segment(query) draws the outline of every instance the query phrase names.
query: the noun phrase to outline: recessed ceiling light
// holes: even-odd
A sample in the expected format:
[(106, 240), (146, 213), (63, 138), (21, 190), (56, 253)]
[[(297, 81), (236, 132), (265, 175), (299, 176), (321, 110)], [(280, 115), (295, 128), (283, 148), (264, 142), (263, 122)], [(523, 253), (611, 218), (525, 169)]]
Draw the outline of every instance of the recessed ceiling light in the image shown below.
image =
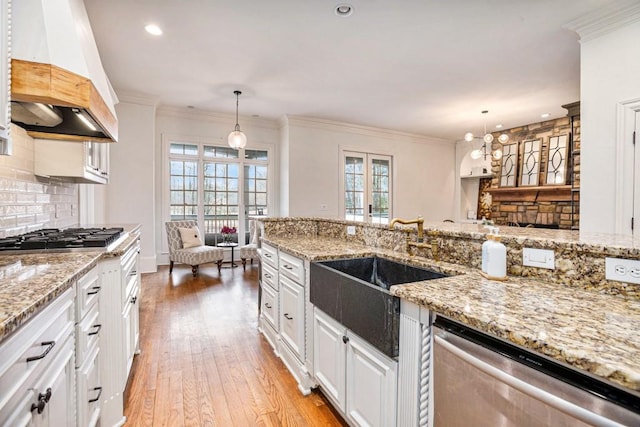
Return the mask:
[(541, 118), (548, 118), (550, 115), (550, 113), (543, 113), (542, 115), (541, 113)]
[(159, 36), (163, 34), (163, 33), (162, 29), (158, 26), (154, 24), (149, 24), (145, 26), (145, 30), (150, 34), (157, 36)]
[(352, 15), (354, 10), (353, 6), (349, 4), (344, 3), (340, 4), (339, 4), (335, 7), (334, 11), (337, 16), (343, 17), (347, 17)]
[(494, 127), (497, 129), (501, 129), (503, 126), (502, 124), (498, 124)]

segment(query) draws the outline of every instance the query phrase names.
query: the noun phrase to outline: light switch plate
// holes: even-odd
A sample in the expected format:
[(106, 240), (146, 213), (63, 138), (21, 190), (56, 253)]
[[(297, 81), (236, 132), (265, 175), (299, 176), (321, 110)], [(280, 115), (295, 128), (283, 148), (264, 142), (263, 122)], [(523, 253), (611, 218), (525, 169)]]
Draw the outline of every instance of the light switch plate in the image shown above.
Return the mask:
[(636, 260), (612, 258), (607, 257), (605, 260), (605, 276), (607, 280), (619, 281), (629, 283), (640, 284), (640, 260)]
[(355, 235), (355, 226), (347, 226), (347, 235)]
[(528, 266), (549, 269), (555, 269), (555, 259), (553, 250), (538, 249), (528, 248), (523, 248), (523, 265)]

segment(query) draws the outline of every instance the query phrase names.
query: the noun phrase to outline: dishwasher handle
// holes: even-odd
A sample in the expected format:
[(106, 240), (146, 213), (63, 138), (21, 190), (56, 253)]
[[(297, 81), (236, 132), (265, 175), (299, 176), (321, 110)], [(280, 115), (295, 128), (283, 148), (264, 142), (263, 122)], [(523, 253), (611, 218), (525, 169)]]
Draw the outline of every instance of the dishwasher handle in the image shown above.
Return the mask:
[(533, 386), (521, 380), (510, 375), (490, 364), (483, 361), (476, 357), (471, 352), (462, 349), (449, 341), (446, 337), (448, 334), (440, 328), (434, 327), (434, 342), (479, 370), (501, 382), (537, 400), (586, 423), (601, 426), (619, 426), (624, 427), (623, 425), (585, 409), (539, 388)]

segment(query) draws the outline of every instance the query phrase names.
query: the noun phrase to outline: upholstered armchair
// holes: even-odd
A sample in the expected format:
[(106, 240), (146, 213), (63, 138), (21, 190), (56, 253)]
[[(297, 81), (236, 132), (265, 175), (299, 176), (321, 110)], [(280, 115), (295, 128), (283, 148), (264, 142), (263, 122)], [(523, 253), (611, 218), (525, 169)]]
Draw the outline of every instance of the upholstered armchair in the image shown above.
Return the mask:
[(217, 263), (219, 274), (224, 256), (224, 252), (222, 248), (213, 247), (204, 245), (202, 237), (197, 227), (197, 222), (194, 220), (183, 220), (181, 221), (171, 221), (165, 223), (169, 247), (170, 268), (168, 272), (172, 273), (174, 262), (191, 265), (194, 278), (198, 272), (199, 265), (213, 262)]
[(252, 265), (253, 263), (253, 259), (258, 257), (259, 238), (260, 234), (260, 229), (255, 220), (249, 220), (250, 243), (240, 248), (240, 256), (243, 266), (243, 270), (246, 270), (246, 262), (249, 258)]

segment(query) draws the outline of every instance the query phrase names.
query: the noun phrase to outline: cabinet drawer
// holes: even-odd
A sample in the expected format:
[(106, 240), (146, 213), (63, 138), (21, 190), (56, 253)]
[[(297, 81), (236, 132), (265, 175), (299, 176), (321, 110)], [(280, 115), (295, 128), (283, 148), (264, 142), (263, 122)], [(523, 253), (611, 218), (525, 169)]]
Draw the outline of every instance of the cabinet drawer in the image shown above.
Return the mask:
[(305, 359), (305, 307), (304, 288), (300, 285), (290, 280), (286, 277), (281, 277), (279, 293), (281, 306), (280, 309), (280, 335), (300, 361)]
[(76, 326), (76, 367), (81, 366), (84, 362), (87, 355), (93, 348), (98, 346), (99, 338), (99, 333), (102, 327), (99, 320), (99, 304), (94, 304), (87, 314)]
[(262, 252), (262, 260), (263, 264), (268, 265), (272, 267), (277, 270), (278, 268), (278, 253), (276, 248), (268, 244), (263, 243), (261, 248)]
[(262, 270), (262, 282), (268, 285), (275, 290), (278, 290), (278, 271), (269, 266), (263, 263)]
[(280, 252), (279, 261), (279, 272), (287, 276), (293, 280), (300, 284), (305, 284), (304, 261), (301, 259), (293, 256), (286, 253)]
[(99, 373), (99, 349), (97, 346), (89, 353), (86, 361), (77, 371), (76, 375), (77, 385), (77, 403), (78, 425), (92, 427), (96, 425), (98, 421), (100, 412), (100, 399), (102, 388)]
[(278, 298), (277, 293), (268, 286), (262, 286), (262, 303), (261, 312), (265, 319), (277, 330), (278, 328)]
[(72, 337), (75, 313), (74, 302), (74, 288), (65, 291), (65, 292), (19, 329), (10, 337), (0, 345), (0, 413), (4, 413), (7, 400), (11, 396), (22, 393), (21, 389), (32, 386), (32, 382), (39, 377), (60, 351), (64, 343)]
[(78, 322), (84, 317), (91, 306), (97, 303), (101, 287), (99, 283), (99, 278), (96, 266), (77, 281), (77, 294), (76, 298), (77, 302), (76, 307), (76, 322)]

